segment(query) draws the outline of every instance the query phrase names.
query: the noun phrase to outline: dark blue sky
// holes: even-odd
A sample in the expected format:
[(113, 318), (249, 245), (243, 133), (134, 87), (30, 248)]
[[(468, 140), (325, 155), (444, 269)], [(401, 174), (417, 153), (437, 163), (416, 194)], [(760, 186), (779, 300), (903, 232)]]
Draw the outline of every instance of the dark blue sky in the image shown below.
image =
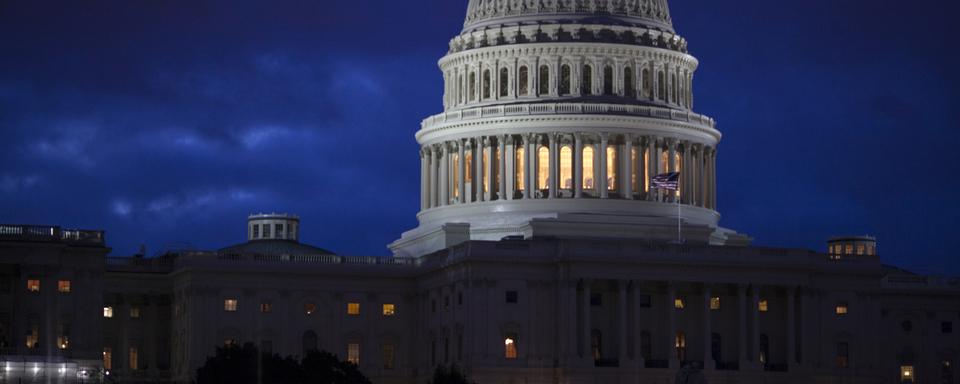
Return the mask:
[[(115, 254), (129, 255), (143, 242), (151, 255), (167, 246), (189, 244), (198, 248), (216, 248), (243, 241), (245, 215), (261, 211), (296, 212), (303, 218), (303, 240), (347, 255), (386, 255), (385, 245), (416, 224), (420, 165), (414, 135), (422, 118), (441, 111), (442, 78), (435, 64), (461, 26), (467, 0), (241, 1), (12, 1), (0, 3), (0, 222), (48, 224), (106, 230)], [(960, 102), (957, 2), (948, 0), (740, 0), (708, 1), (672, 0), (674, 23), (702, 64), (695, 79), (696, 111), (716, 117), (725, 136), (720, 149), (720, 207), (724, 225), (754, 236), (757, 244), (823, 250), (826, 237), (843, 234), (878, 235), (884, 261), (929, 274), (959, 274), (960, 225), (960, 124), (956, 109)]]

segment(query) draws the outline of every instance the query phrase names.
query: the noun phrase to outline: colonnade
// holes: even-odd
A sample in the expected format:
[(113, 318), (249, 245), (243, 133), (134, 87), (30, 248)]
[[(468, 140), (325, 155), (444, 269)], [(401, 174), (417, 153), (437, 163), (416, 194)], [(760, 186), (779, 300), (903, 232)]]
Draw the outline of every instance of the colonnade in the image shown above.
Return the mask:
[[(716, 210), (716, 148), (705, 144), (673, 138), (604, 132), (600, 133), (559, 133), (483, 136), (450, 141), (421, 147), (421, 209), (425, 210), (444, 206), (502, 200), (598, 198), (674, 202)], [(651, 177), (668, 172), (680, 172), (680, 190), (674, 193), (651, 187)]]

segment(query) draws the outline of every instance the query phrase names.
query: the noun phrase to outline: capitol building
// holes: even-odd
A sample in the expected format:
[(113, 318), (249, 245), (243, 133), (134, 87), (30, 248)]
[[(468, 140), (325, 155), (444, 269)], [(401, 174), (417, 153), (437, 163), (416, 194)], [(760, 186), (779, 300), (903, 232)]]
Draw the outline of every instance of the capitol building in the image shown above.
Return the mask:
[[(355, 364), (375, 383), (427, 383), (438, 366), (456, 365), (478, 384), (674, 383), (680, 371), (696, 371), (710, 383), (960, 383), (960, 279), (919, 275), (882, 263), (876, 239), (865, 235), (825, 238), (823, 251), (755, 247), (749, 235), (722, 226), (717, 203), (717, 163), (722, 134), (716, 121), (695, 111), (694, 73), (700, 65), (673, 24), (667, 0), (470, 0), (462, 31), (450, 40), (448, 53), (440, 59), (443, 111), (425, 118), (414, 137), (419, 144), (421, 190), (418, 223), (388, 245), (393, 257), (340, 256), (300, 238), (300, 227), (318, 225), (291, 214), (258, 213), (235, 225), (246, 241), (213, 250), (172, 251), (155, 257), (112, 257), (103, 232), (36, 225), (0, 225), (0, 383), (189, 383), (218, 346), (249, 343), (282, 356), (302, 356), (310, 350), (327, 350)], [(676, 190), (653, 184), (654, 176), (677, 173)]]

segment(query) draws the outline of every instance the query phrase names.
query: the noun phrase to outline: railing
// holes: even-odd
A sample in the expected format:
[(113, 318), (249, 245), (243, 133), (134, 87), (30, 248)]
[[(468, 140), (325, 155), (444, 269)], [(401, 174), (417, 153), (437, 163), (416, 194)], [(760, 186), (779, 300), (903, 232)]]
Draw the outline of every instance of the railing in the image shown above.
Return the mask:
[(651, 106), (612, 104), (566, 103), (541, 103), (536, 104), (478, 107), (447, 112), (429, 117), (420, 124), (423, 129), (428, 129), (440, 124), (456, 122), (477, 118), (547, 114), (616, 114), (667, 119), (703, 125), (714, 129), (716, 125), (712, 118), (691, 112)]
[(245, 265), (319, 264), (344, 265), (397, 266), (404, 267), (419, 266), (424, 259), (383, 257), (358, 257), (316, 254), (279, 254), (275, 255), (257, 254), (247, 254), (208, 252), (191, 251), (171, 254), (153, 258), (131, 257), (107, 257), (107, 270), (120, 271), (165, 273), (170, 272), (177, 268), (208, 264), (215, 264), (228, 265), (232, 264)]
[(960, 290), (960, 277), (947, 277), (931, 276), (909, 275), (888, 275), (883, 278), (882, 285), (888, 288), (929, 288), (956, 289)]
[(63, 242), (75, 244), (104, 245), (104, 231), (82, 230), (64, 230), (56, 226), (26, 225), (16, 225), (0, 224), (0, 240), (17, 241)]

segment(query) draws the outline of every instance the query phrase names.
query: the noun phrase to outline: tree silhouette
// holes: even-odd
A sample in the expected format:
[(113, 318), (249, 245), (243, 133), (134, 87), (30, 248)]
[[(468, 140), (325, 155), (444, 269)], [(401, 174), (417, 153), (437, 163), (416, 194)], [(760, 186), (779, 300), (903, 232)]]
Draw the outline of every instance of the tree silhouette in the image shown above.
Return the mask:
[(455, 365), (448, 367), (442, 365), (437, 367), (434, 373), (433, 378), (430, 382), (430, 384), (472, 384), (463, 372)]
[(310, 351), (300, 363), (291, 357), (283, 358), (276, 354), (261, 354), (253, 344), (248, 343), (241, 346), (233, 345), (217, 348), (216, 356), (208, 357), (204, 366), (197, 370), (196, 384), (372, 384), (354, 364), (339, 360), (335, 355), (322, 351)]

